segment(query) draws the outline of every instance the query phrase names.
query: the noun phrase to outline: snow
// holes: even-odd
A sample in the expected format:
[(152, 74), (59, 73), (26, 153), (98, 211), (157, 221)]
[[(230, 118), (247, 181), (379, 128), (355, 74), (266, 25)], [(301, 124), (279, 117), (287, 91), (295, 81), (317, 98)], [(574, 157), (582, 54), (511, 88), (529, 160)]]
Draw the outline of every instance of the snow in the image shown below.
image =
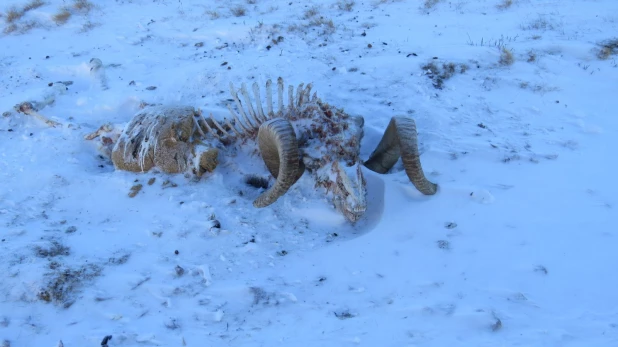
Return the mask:
[[(26, 0), (3, 2), (0, 66), (0, 113), (0, 144), (0, 342), (5, 346), (98, 346), (110, 334), (109, 346), (271, 346), (281, 344), (293, 346), (612, 346), (618, 344), (616, 218), (615, 149), (618, 144), (618, 72), (616, 51), (606, 59), (598, 59), (599, 43), (618, 38), (618, 2), (611, 0), (518, 0), (501, 9), (502, 0), (440, 1), (426, 9), (423, 1), (356, 1), (349, 12), (344, 1), (249, 1), (145, 0), (97, 2), (91, 10), (75, 10), (72, 1), (49, 0), (16, 20), (10, 33), (7, 12), (13, 5), (22, 8)], [(260, 83), (280, 76), (290, 84), (311, 83), (321, 100), (366, 118), (361, 157), (367, 158), (379, 141), (392, 115), (406, 115), (416, 119), (422, 162), (428, 178), (440, 185), (436, 196), (422, 196), (407, 179), (400, 163), (387, 176), (364, 170), (368, 191), (366, 216), (354, 226), (345, 221), (306, 173), (277, 203), (259, 210), (251, 205), (260, 192), (244, 183), (245, 174), (268, 174), (260, 158), (241, 154), (202, 179), (151, 172), (140, 174), (117, 171), (84, 136), (108, 122), (121, 127), (137, 112), (140, 102), (188, 105), (219, 117), (228, 116), (229, 83)], [(63, 125), (54, 129), (32, 116), (15, 113), (12, 106), (25, 101), (43, 101), (52, 94), (56, 101), (38, 112)], [(442, 89), (435, 88), (437, 70), (429, 79), (428, 63), (438, 67), (450, 63), (468, 67), (442, 80)], [(100, 76), (90, 74), (90, 59), (102, 59), (108, 89), (101, 89)], [(52, 18), (65, 5), (74, 13), (64, 25), (57, 25)], [(513, 65), (499, 64), (503, 45), (514, 53)], [(55, 89), (60, 81), (73, 81), (64, 94)], [(137, 182), (144, 186), (133, 199), (127, 195)], [(246, 14), (236, 18), (230, 9), (243, 5)]]

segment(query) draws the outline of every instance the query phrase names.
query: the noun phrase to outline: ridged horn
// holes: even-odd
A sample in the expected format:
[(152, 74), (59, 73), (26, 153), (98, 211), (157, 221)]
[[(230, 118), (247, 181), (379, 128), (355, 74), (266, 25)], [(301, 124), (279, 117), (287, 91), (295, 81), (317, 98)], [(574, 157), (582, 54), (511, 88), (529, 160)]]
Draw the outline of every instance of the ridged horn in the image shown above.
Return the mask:
[(415, 187), (422, 193), (426, 195), (432, 195), (436, 193), (437, 189), (437, 184), (432, 183), (425, 177), (419, 157), (417, 133), (416, 126), (414, 120), (406, 117), (392, 117), (390, 122), (380, 142), (369, 158), (364, 164), (367, 168), (375, 172), (383, 174), (392, 168), (401, 156), (404, 168), (408, 177)]
[(262, 124), (258, 131), (258, 145), (263, 159), (268, 169), (276, 179), (275, 184), (257, 198), (252, 204), (258, 208), (265, 207), (273, 203), (280, 197), (295, 183), (299, 176), (300, 169), (299, 164), (299, 151), (297, 139), (294, 129), (289, 121), (281, 118), (274, 118)]

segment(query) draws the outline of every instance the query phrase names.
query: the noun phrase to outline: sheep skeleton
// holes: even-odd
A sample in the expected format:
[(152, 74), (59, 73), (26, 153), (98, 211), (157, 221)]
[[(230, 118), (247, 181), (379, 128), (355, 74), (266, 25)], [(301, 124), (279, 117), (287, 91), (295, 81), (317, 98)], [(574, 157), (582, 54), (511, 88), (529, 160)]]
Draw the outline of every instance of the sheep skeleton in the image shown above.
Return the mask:
[[(230, 82), (230, 92), (237, 111), (228, 104), (231, 119), (216, 120), (211, 113), (207, 119), (202, 113), (191, 108), (157, 108), (152, 112), (140, 112), (125, 128), (113, 149), (111, 157), (115, 167), (132, 171), (146, 171), (155, 166), (169, 173), (181, 172), (190, 168), (199, 176), (214, 169), (217, 165), (218, 151), (233, 148), (232, 144), (255, 140), (268, 170), (277, 179), (274, 184), (254, 200), (254, 206), (260, 208), (272, 204), (288, 190), (302, 175), (306, 168), (311, 173), (318, 187), (323, 187), (332, 196), (333, 204), (349, 221), (356, 222), (366, 210), (366, 184), (360, 165), (379, 173), (385, 173), (402, 157), (406, 173), (416, 188), (424, 194), (430, 195), (436, 193), (437, 185), (426, 180), (421, 166), (417, 146), (416, 128), (413, 119), (393, 116), (382, 139), (368, 160), (364, 163), (359, 157), (364, 121), (363, 117), (349, 115), (339, 109), (322, 102), (315, 94), (311, 95), (312, 85), (302, 83), (296, 88), (289, 86), (287, 92), (287, 106), (284, 105), (284, 85), (282, 77), (277, 79), (277, 110), (273, 110), (272, 80), (266, 81), (266, 111), (262, 105), (260, 90), (257, 82), (252, 85), (255, 103), (254, 107), (246, 85), (242, 83), (239, 93)], [(165, 158), (156, 161), (158, 152), (166, 154)], [(166, 153), (166, 148), (173, 148), (173, 154)], [(168, 165), (170, 158), (176, 161)]]

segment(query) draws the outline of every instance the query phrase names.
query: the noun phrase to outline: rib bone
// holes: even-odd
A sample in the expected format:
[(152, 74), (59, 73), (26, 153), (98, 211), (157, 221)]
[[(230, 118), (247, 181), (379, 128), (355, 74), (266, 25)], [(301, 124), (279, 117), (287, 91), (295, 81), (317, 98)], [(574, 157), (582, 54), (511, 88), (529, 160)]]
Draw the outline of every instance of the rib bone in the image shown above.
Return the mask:
[(284, 83), (282, 78), (280, 76), (277, 81), (278, 83), (278, 109), (277, 116), (281, 116), (283, 113), (284, 112), (283, 107), (283, 95)]
[[(197, 113), (199, 117), (202, 121), (207, 129), (215, 138), (220, 139), (219, 135), (217, 133), (214, 129), (212, 129), (205, 118), (204, 118), (202, 113), (199, 109)], [(199, 125), (199, 122), (198, 123)]]
[(297, 89), (296, 94), (296, 107), (299, 109), (302, 103), (302, 94), (304, 91), (303, 86), (304, 88), (304, 83), (300, 83)]
[(257, 82), (255, 82), (252, 87), (253, 89), (255, 99), (256, 101), (259, 121), (259, 125), (267, 120), (267, 118), (264, 114), (262, 106), (260, 91)]
[(272, 98), (272, 82), (269, 78), (266, 83), (267, 95), (267, 112), (268, 112), (267, 116), (268, 120), (274, 116)]
[[(252, 124), (252, 127), (258, 127), (261, 123), (259, 119), (256, 116), (255, 110), (253, 108), (249, 94), (246, 88), (246, 84), (242, 82), (241, 87), (241, 92), (245, 101), (245, 102), (248, 112), (252, 118), (255, 123), (255, 125)], [(260, 103), (259, 98), (257, 101), (258, 105)]]
[(224, 135), (229, 137), (231, 135), (222, 127), (217, 120), (215, 120), (211, 112), (209, 115), (209, 117), (217, 128), (221, 131)]
[(227, 106), (230, 113), (234, 121), (239, 125), (243, 132), (243, 134), (250, 134), (251, 132), (250, 128), (249, 128), (244, 124), (241, 122), (239, 117), (233, 110), (231, 106), (231, 105), (228, 104)]
[(238, 95), (232, 83), (230, 81), (230, 90), (232, 97), (234, 100), (239, 111), (239, 112), (245, 121), (249, 132), (255, 127), (251, 122), (247, 116), (238, 97)]

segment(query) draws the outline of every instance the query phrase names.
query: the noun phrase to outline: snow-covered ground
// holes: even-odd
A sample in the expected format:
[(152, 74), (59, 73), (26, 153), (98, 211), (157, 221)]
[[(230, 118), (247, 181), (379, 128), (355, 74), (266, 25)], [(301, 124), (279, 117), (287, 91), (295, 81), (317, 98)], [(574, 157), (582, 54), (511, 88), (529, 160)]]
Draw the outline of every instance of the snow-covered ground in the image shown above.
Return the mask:
[[(616, 161), (618, 133), (618, 4), (615, 0), (329, 1), (110, 0), (97, 2), (49, 0), (24, 12), (25, 0), (2, 1), (0, 48), (0, 188), (0, 346), (98, 346), (111, 334), (108, 346), (618, 346), (618, 251)], [(260, 192), (242, 182), (246, 173), (268, 173), (259, 157), (239, 157), (201, 179), (152, 172), (143, 174), (117, 171), (84, 136), (108, 121), (122, 127), (137, 112), (140, 102), (189, 105), (225, 117), (230, 82), (262, 83), (280, 76), (289, 84), (312, 82), (321, 99), (366, 119), (361, 157), (368, 158), (393, 115), (408, 115), (417, 121), (423, 166), (430, 179), (441, 186), (435, 196), (423, 196), (411, 185), (400, 165), (385, 176), (366, 170), (369, 205), (365, 217), (353, 226), (344, 220), (306, 173), (276, 204), (257, 210), (251, 203)], [(62, 125), (52, 128), (34, 117), (14, 112), (13, 106), (24, 101), (40, 101), (53, 94), (56, 101), (38, 112)], [(92, 57), (103, 61), (107, 88), (89, 72)], [(133, 199), (127, 195), (136, 182), (144, 187)], [(65, 93), (57, 93), (60, 81), (72, 81)], [(62, 7), (69, 13), (63, 24)]]

